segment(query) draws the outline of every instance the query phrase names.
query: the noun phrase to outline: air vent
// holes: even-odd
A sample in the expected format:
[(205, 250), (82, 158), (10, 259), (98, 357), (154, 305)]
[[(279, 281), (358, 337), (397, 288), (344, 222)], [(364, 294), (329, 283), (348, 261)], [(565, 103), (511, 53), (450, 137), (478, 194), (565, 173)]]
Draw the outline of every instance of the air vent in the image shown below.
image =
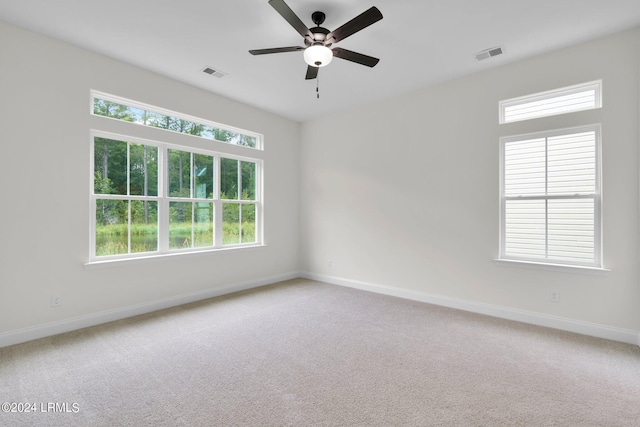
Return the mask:
[(218, 78), (221, 78), (227, 75), (225, 72), (215, 69), (211, 67), (205, 67), (202, 71), (207, 74), (211, 75)]
[(504, 53), (504, 51), (503, 47), (495, 47), (493, 48), (487, 49), (477, 53), (475, 55), (476, 60), (480, 61), (483, 60), (496, 56), (500, 55)]

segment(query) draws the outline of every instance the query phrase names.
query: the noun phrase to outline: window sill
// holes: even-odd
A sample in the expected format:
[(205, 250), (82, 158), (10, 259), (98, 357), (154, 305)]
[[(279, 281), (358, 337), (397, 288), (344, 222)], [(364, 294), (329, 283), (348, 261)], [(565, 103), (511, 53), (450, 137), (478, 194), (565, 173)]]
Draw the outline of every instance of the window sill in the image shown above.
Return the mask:
[(181, 258), (186, 258), (204, 256), (209, 256), (213, 254), (220, 253), (230, 252), (239, 250), (244, 251), (253, 250), (265, 247), (265, 244), (251, 244), (253, 245), (238, 246), (219, 248), (211, 250), (207, 250), (184, 252), (177, 252), (158, 254), (128, 258), (115, 259), (95, 260), (84, 263), (84, 268), (88, 270), (128, 265), (147, 263), (160, 262), (170, 259)]
[(502, 266), (515, 267), (519, 267), (562, 272), (583, 274), (598, 275), (607, 275), (611, 270), (599, 267), (593, 267), (545, 263), (528, 261), (512, 260), (498, 259), (494, 259), (495, 263)]

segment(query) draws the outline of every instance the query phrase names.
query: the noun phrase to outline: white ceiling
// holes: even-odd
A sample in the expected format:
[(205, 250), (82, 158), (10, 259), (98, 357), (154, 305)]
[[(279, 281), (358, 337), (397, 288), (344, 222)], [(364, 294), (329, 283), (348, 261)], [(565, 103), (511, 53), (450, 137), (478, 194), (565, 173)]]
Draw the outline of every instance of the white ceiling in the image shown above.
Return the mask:
[[(339, 59), (319, 71), (320, 99), (316, 99), (316, 80), (304, 80), (306, 69), (301, 52), (254, 56), (247, 52), (251, 49), (302, 45), (302, 37), (264, 0), (0, 0), (0, 19), (144, 68), (297, 121), (304, 121), (346, 108), (409, 91), (640, 25), (640, 0), (285, 0), (291, 9), (309, 26), (313, 26), (310, 16), (314, 10), (323, 11), (327, 16), (323, 26), (332, 30), (374, 5), (380, 9), (384, 19), (340, 42), (337, 46), (380, 58), (380, 62), (374, 69)], [(474, 59), (475, 52), (504, 45), (505, 55), (479, 62)], [(223, 78), (212, 77), (201, 71), (206, 65), (227, 73)]]

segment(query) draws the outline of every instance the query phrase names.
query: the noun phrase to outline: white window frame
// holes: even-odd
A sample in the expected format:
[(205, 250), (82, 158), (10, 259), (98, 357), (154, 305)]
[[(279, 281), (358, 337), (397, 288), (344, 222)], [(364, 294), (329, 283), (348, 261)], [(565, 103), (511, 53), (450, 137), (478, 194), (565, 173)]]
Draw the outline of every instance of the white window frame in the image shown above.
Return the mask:
[[(601, 172), (601, 128), (599, 124), (583, 126), (511, 136), (500, 138), (500, 238), (499, 261), (516, 261), (537, 264), (576, 267), (582, 267), (602, 269), (602, 222), (601, 215), (602, 195)], [(593, 262), (581, 262), (550, 258), (533, 257), (529, 258), (512, 256), (505, 253), (506, 225), (505, 221), (506, 205), (506, 200), (540, 200), (563, 199), (579, 199), (582, 198), (594, 198), (594, 257)], [(591, 131), (595, 132), (595, 192), (591, 194), (540, 195), (522, 196), (506, 196), (504, 187), (505, 181), (505, 144), (510, 142), (540, 138), (550, 138), (555, 136), (566, 135)]]
[[(89, 170), (90, 194), (90, 245), (89, 261), (84, 265), (89, 266), (107, 265), (113, 262), (154, 259), (172, 255), (203, 253), (259, 247), (264, 246), (263, 178), (262, 135), (237, 129), (240, 134), (256, 136), (257, 148), (231, 144), (219, 144), (215, 146), (216, 150), (202, 149), (202, 144), (193, 140), (193, 135), (176, 133), (168, 134), (166, 139), (150, 139), (138, 136), (147, 133), (137, 124), (126, 121), (124, 127), (130, 127), (130, 132), (122, 133), (122, 121), (105, 116), (95, 115), (94, 126), (103, 129), (90, 129), (90, 166)], [(158, 196), (114, 195), (94, 194), (94, 154), (96, 137), (152, 146), (158, 148)], [(133, 200), (150, 200), (158, 203), (158, 247), (156, 251), (110, 255), (96, 256), (96, 203), (97, 199)], [(213, 156), (215, 176), (212, 199), (200, 199), (193, 196), (189, 198), (177, 198), (168, 196), (168, 149), (174, 149), (192, 153)], [(197, 202), (202, 201), (213, 204), (214, 218), (213, 217), (214, 237), (212, 246), (177, 249), (169, 249), (169, 205), (171, 201)], [(238, 199), (228, 200), (220, 198), (221, 175), (220, 162), (221, 157), (256, 164), (254, 200), (243, 200), (241, 194), (242, 188), (238, 189)], [(248, 204), (255, 206), (255, 241), (235, 244), (223, 244), (223, 207), (224, 203), (235, 203), (241, 206)], [(190, 117), (164, 109), (152, 107), (154, 112), (161, 111), (169, 115), (190, 120)], [(130, 101), (123, 98), (110, 96), (110, 100), (129, 106)], [(220, 125), (214, 122), (204, 122), (228, 130), (235, 130), (235, 128)], [(91, 91), (91, 112), (92, 116), (94, 95), (101, 92)], [(244, 149), (249, 149), (258, 156), (246, 156), (238, 153), (250, 153)], [(147, 105), (139, 103), (133, 103), (138, 107)], [(197, 119), (196, 123), (203, 123), (203, 119)], [(108, 131), (114, 128), (118, 131)], [(184, 146), (179, 142), (185, 141)]]
[[(253, 150), (263, 150), (263, 139), (261, 134), (222, 124), (209, 120), (151, 105), (91, 89), (90, 94), (91, 99), (90, 106), (90, 114), (98, 117), (102, 117), (107, 119), (123, 121), (119, 119), (95, 114), (94, 109), (95, 98), (126, 106), (162, 115), (180, 119), (201, 125), (204, 125), (255, 138), (256, 142), (256, 146), (252, 147), (234, 144), (229, 144)], [(175, 132), (175, 131), (162, 128), (155, 128), (170, 132)], [(126, 123), (133, 123), (140, 126), (145, 126), (141, 123), (133, 122)], [(225, 141), (212, 140), (218, 142), (229, 143)], [(208, 139), (208, 138), (195, 136), (199, 138)]]
[[(602, 106), (602, 80), (597, 80), (589, 82), (524, 96), (501, 101), (499, 103), (499, 123), (502, 124), (558, 115), (587, 110), (601, 108)], [(507, 109), (515, 107), (524, 106), (533, 104), (548, 107), (561, 98), (591, 91), (595, 92), (593, 105), (585, 106), (575, 106), (569, 109), (564, 109), (560, 112), (550, 109), (542, 110), (539, 114), (526, 117), (509, 119), (507, 113)]]
[[(90, 262), (100, 260), (108, 260), (148, 256), (160, 253), (159, 251), (138, 253), (132, 253), (109, 256), (96, 256), (96, 205), (98, 200), (103, 200), (150, 201), (158, 203), (158, 231), (163, 220), (163, 215), (161, 212), (161, 199), (160, 195), (164, 192), (163, 186), (164, 180), (164, 168), (158, 167), (158, 196), (148, 196), (117, 194), (95, 194), (95, 183), (94, 177), (95, 167), (95, 137), (121, 141), (129, 143), (142, 144), (158, 148), (158, 163), (160, 164), (166, 150), (162, 150), (161, 144), (156, 142), (139, 138), (120, 135), (112, 133), (90, 130), (90, 176), (89, 176), (90, 188)], [(161, 237), (159, 232), (158, 239), (158, 246), (160, 249), (160, 241)], [(129, 158), (127, 158), (127, 169), (128, 167)], [(130, 240), (127, 245), (130, 247)]]

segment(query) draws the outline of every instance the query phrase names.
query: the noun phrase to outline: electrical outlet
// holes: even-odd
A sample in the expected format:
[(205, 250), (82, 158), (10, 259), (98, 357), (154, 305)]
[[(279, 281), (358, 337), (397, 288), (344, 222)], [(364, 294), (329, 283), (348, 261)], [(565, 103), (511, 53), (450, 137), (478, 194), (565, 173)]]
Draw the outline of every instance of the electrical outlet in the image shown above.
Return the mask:
[(51, 307), (56, 307), (60, 305), (61, 303), (61, 297), (55, 295), (51, 297)]
[(560, 295), (559, 291), (551, 291), (549, 297), (549, 299), (551, 302), (558, 303), (560, 302)]

